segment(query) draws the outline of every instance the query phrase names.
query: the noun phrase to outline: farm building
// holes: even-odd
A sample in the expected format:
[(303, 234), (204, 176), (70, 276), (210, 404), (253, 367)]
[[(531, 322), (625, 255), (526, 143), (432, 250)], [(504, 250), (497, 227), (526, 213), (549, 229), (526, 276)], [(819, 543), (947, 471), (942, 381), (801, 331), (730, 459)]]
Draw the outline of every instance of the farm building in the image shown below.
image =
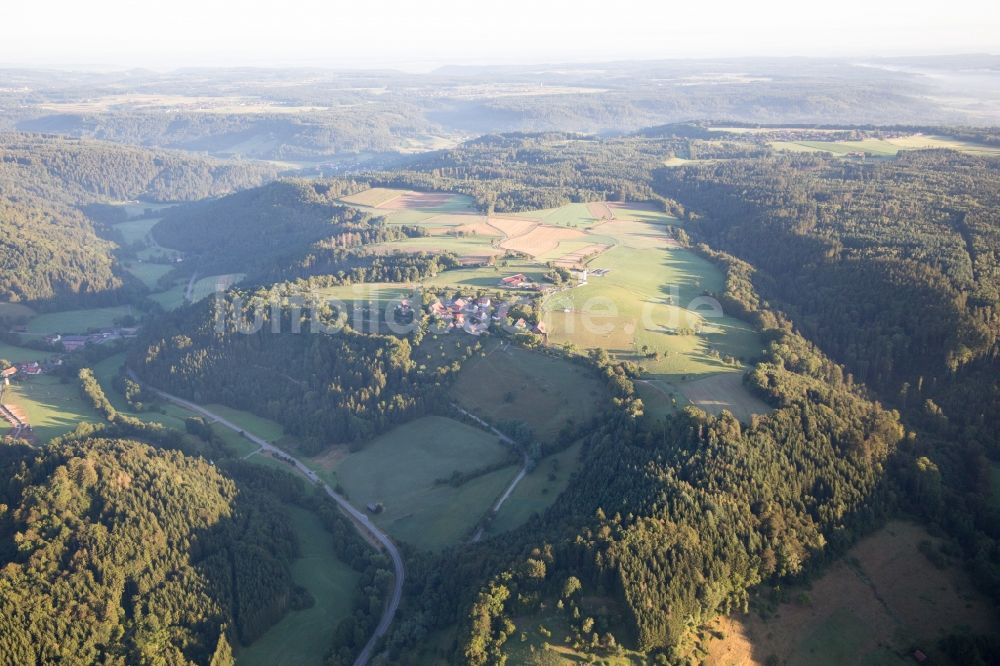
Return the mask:
[(78, 350), (86, 346), (86, 345), (90, 340), (90, 336), (76, 335), (66, 335), (61, 338), (63, 349), (70, 352)]
[(16, 371), (29, 376), (35, 376), (43, 374), (43, 369), (38, 362), (24, 362), (16, 365)]
[(531, 283), (525, 275), (519, 273), (519, 274), (514, 275), (503, 278), (500, 281), (500, 286), (510, 288), (517, 288), (530, 285)]

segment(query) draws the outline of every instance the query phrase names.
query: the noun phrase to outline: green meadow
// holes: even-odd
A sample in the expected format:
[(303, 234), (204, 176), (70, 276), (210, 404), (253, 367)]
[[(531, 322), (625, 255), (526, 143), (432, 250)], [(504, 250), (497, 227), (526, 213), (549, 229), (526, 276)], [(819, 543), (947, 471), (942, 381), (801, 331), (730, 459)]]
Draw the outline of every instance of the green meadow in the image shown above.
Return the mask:
[(316, 603), (308, 609), (290, 611), (276, 624), (249, 646), (238, 649), (236, 655), (239, 666), (270, 666), (274, 664), (294, 664), (304, 666), (322, 666), (325, 656), (331, 645), (333, 631), (340, 622), (351, 614), (358, 574), (335, 556), (333, 538), (313, 513), (299, 507), (285, 505), (300, 544), (300, 557), (291, 564), (293, 582), (309, 590)]
[[(104, 420), (82, 396), (79, 382), (75, 381), (61, 383), (59, 379), (52, 376), (42, 375), (18, 380), (6, 388), (3, 397), (4, 404), (14, 404), (23, 411), (37, 438), (42, 442), (71, 431), (82, 421), (97, 423)], [(5, 421), (0, 421), (0, 434), (6, 434), (9, 430), (9, 424)]]
[[(470, 480), (458, 487), (447, 484), (435, 484), (435, 480), (449, 477), (454, 472), (467, 473), (504, 460), (509, 452), (494, 436), (484, 431), (445, 417), (427, 416), (400, 426), (368, 442), (360, 451), (346, 454), (333, 464), (336, 478), (356, 507), (372, 503), (383, 503), (384, 510), (370, 519), (396, 538), (423, 549), (438, 549), (465, 539), (517, 473), (517, 466), (513, 464)], [(328, 478), (329, 469), (316, 465)]]
[(113, 306), (109, 307), (62, 311), (42, 314), (27, 322), (27, 334), (37, 336), (43, 336), (56, 333), (65, 334), (83, 334), (89, 330), (115, 326), (116, 321), (134, 313), (130, 306)]

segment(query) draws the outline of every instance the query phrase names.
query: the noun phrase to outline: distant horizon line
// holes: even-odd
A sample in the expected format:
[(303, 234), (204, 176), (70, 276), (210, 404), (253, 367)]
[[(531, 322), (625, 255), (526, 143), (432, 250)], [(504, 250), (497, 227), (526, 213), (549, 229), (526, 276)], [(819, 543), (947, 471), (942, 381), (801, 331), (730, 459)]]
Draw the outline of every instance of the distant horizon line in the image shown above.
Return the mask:
[(0, 60), (0, 70), (56, 71), (63, 72), (107, 73), (149, 72), (161, 74), (194, 70), (255, 70), (262, 71), (305, 70), (338, 71), (388, 71), (411, 74), (431, 74), (444, 69), (559, 67), (577, 68), (586, 66), (678, 62), (718, 62), (803, 60), (822, 61), (882, 61), (927, 59), (1000, 58), (1000, 52), (980, 51), (962, 52), (910, 52), (893, 54), (881, 53), (864, 53), (833, 55), (786, 54), (782, 55), (704, 55), (649, 57), (610, 57), (606, 59), (526, 60), (495, 59), (461, 60), (416, 59), (404, 62), (397, 60), (358, 62), (342, 61), (338, 63), (307, 59), (266, 64), (244, 62), (193, 64), (123, 64), (91, 62), (33, 62)]

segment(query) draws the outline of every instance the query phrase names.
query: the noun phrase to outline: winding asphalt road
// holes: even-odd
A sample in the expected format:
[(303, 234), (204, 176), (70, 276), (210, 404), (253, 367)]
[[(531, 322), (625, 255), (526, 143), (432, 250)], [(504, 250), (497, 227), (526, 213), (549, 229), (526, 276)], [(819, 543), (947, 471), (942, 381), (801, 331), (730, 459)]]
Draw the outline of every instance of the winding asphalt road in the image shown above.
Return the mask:
[[(358, 531), (367, 531), (378, 541), (390, 556), (394, 570), (394, 583), (392, 593), (381, 618), (373, 634), (355, 661), (355, 666), (364, 666), (370, 659), (377, 641), (385, 635), (392, 622), (400, 604), (405, 573), (403, 560), (399, 551), (388, 535), (375, 526), (364, 513), (353, 506), (341, 495), (337, 493), (312, 470), (299, 460), (273, 444), (243, 429), (219, 415), (191, 402), (145, 384), (144, 386), (165, 400), (188, 410), (197, 413), (239, 433), (265, 450), (285, 457), (310, 480), (319, 486), (353, 519), (353, 523)], [(129, 374), (136, 382), (140, 381), (130, 369)]]

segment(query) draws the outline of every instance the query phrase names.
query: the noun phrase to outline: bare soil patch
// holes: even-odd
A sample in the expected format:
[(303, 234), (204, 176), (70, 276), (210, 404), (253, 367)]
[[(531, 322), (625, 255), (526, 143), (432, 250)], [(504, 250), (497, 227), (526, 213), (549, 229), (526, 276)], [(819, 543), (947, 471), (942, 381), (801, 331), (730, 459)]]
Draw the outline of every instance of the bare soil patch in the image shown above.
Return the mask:
[(489, 225), (500, 231), (503, 236), (509, 239), (528, 233), (532, 229), (540, 225), (540, 221), (529, 218), (505, 217), (490, 217), (487, 221)]
[(615, 214), (612, 208), (605, 202), (591, 202), (587, 204), (587, 210), (592, 216), (598, 220), (611, 220), (615, 218)]
[(376, 208), (389, 210), (437, 208), (449, 204), (456, 195), (448, 193), (406, 191), (377, 205)]
[(508, 239), (501, 243), (501, 247), (513, 250), (534, 256), (538, 256), (556, 249), (560, 241), (582, 238), (585, 234), (579, 230), (545, 225), (541, 225), (521, 235)]

